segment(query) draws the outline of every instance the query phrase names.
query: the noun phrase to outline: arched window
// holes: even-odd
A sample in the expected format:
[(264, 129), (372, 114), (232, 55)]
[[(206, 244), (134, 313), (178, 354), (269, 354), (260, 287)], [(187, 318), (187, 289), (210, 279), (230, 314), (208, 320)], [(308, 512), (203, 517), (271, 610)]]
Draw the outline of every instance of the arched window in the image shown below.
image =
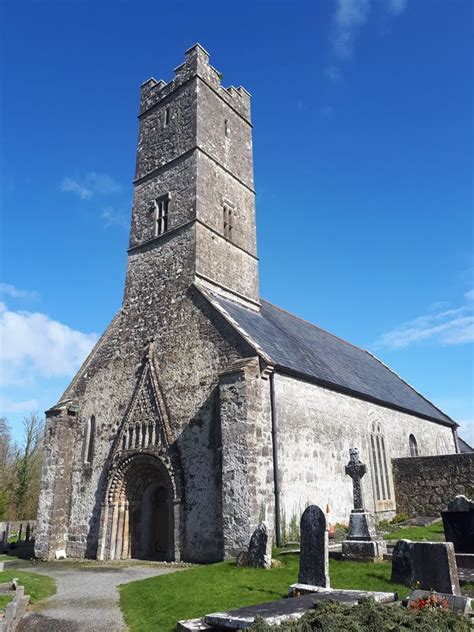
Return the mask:
[(94, 453), (96, 426), (95, 416), (93, 414), (88, 420), (86, 426), (85, 440), (84, 447), (84, 464), (91, 464), (93, 459)]
[(370, 449), (370, 456), (372, 479), (376, 504), (376, 510), (384, 510), (389, 508), (393, 505), (392, 495), (392, 488), (388, 466), (388, 460), (385, 439), (379, 422), (373, 422), (371, 428), (369, 439)]
[(416, 457), (419, 455), (418, 452), (418, 448), (416, 439), (414, 435), (410, 433), (409, 440), (409, 445), (410, 457)]
[(450, 450), (448, 443), (446, 439), (443, 435), (439, 434), (437, 438), (437, 451), (438, 455), (441, 455), (448, 454), (454, 450)]

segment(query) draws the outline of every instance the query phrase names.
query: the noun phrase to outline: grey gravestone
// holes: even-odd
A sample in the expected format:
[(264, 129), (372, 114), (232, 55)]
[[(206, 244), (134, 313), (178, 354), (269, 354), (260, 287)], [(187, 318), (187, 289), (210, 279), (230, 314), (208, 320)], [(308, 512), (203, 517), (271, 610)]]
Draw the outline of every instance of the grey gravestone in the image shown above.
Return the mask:
[(383, 556), (386, 551), (386, 543), (382, 540), (377, 538), (374, 523), (373, 516), (365, 510), (364, 504), (362, 484), (362, 478), (366, 472), (366, 465), (360, 461), (357, 447), (349, 450), (350, 458), (349, 462), (345, 469), (346, 474), (351, 477), (353, 484), (353, 496), (354, 508), (351, 512), (347, 540), (342, 542), (342, 552), (343, 558), (364, 560), (365, 559), (370, 560), (383, 559)]
[(442, 593), (433, 591), (433, 592), (418, 590), (414, 590), (410, 595), (408, 601), (408, 607), (410, 608), (414, 602), (421, 598), (423, 599), (433, 594), (439, 599), (445, 599), (449, 609), (454, 612), (459, 614), (468, 615), (471, 611), (471, 600), (469, 597), (457, 596), (450, 594)]
[(25, 541), (28, 542), (30, 541), (31, 530), (30, 523), (28, 523), (26, 528)]
[(449, 502), (446, 510), (456, 512), (461, 511), (465, 511), (474, 510), (474, 500), (469, 499), (464, 495), (457, 495), (454, 499)]
[(415, 576), (413, 558), (413, 541), (402, 539), (397, 542), (393, 550), (392, 559), (391, 582), (411, 586), (415, 583)]
[(261, 522), (256, 528), (252, 535), (248, 549), (248, 564), (253, 567), (258, 568), (271, 568), (272, 560), (272, 537), (265, 522)]
[(442, 512), (442, 517), (445, 536), (446, 541), (453, 542), (456, 553), (474, 553), (474, 502), (463, 495), (458, 495), (448, 505), (447, 511)]
[(460, 588), (453, 544), (450, 542), (439, 543), (429, 542), (413, 542), (413, 561), (415, 581), (419, 583), (419, 588), (423, 590), (434, 590), (449, 594), (460, 595)]
[(301, 544), (299, 578), (299, 583), (325, 587), (330, 587), (328, 560), (328, 534), (325, 515), (318, 506), (312, 505), (305, 509), (302, 515), (300, 523), (300, 534)]

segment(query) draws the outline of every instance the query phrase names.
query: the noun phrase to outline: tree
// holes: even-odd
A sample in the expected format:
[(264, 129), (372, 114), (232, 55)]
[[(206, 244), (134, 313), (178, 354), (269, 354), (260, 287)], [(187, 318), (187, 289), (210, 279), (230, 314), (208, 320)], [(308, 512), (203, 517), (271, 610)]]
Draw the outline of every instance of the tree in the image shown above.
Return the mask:
[(11, 492), (14, 482), (13, 477), (15, 469), (14, 465), (15, 461), (15, 450), (11, 436), (11, 430), (8, 421), (5, 417), (0, 417), (0, 520), (4, 520), (7, 516), (8, 512), (8, 508), (11, 500)]
[(37, 413), (33, 412), (23, 419), (24, 438), (23, 444), (17, 455), (16, 464), (16, 483), (14, 487), (14, 506), (16, 519), (30, 519), (36, 516), (40, 485), (41, 471), (41, 467), (43, 455), (43, 422), (39, 417)]

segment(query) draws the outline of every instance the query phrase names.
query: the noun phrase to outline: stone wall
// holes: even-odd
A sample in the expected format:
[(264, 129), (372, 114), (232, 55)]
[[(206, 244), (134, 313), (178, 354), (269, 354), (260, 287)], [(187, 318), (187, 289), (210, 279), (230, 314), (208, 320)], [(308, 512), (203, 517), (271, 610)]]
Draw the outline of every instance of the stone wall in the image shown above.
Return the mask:
[(456, 495), (463, 494), (471, 498), (474, 497), (474, 452), (465, 454), (453, 454), (427, 457), (397, 458), (393, 459), (392, 464), (398, 512), (430, 516), (434, 516), (445, 510), (449, 501)]
[[(414, 433), (420, 454), (428, 455), (437, 453), (440, 436), (450, 451), (455, 452), (454, 438), (450, 428), (409, 414), (390, 409), (281, 374), (276, 374), (275, 383), (278, 429), (278, 452), (281, 493), (281, 510), (288, 529), (290, 521), (296, 522), (307, 504), (316, 504), (323, 508), (329, 503), (331, 510), (331, 521), (347, 523), (352, 506), (352, 480), (345, 475), (344, 468), (349, 459), (349, 448), (357, 446), (362, 461), (367, 465), (367, 473), (362, 480), (366, 504), (371, 512), (375, 510), (374, 492), (372, 483), (369, 447), (369, 434), (373, 422), (381, 423), (388, 458), (409, 456), (409, 436)], [(394, 500), (386, 509), (393, 514), (396, 509)], [(389, 517), (390, 513), (386, 515), (379, 513), (379, 517)]]

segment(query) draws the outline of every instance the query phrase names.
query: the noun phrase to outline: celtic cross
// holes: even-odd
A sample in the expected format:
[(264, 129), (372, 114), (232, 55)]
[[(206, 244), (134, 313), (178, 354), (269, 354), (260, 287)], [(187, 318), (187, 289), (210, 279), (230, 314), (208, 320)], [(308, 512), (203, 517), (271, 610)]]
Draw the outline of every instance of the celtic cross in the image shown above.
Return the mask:
[(364, 511), (363, 493), (362, 491), (361, 480), (366, 472), (366, 465), (359, 460), (358, 448), (352, 448), (349, 450), (350, 456), (349, 464), (345, 466), (345, 472), (352, 478), (353, 484), (353, 491), (354, 511)]

